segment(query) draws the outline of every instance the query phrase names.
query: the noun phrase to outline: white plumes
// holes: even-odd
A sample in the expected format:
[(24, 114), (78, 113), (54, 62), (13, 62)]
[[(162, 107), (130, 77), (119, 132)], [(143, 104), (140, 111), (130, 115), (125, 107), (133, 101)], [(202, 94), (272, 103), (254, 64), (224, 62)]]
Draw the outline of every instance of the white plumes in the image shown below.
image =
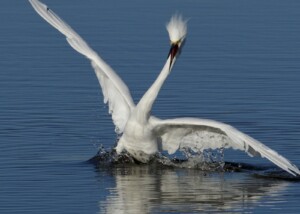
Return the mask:
[[(227, 148), (240, 149), (252, 156), (259, 155), (268, 159), (280, 167), (293, 175), (300, 175), (300, 170), (285, 158), (266, 146), (247, 135), (226, 124), (206, 119), (192, 118), (178, 118), (166, 120), (161, 120), (150, 115), (153, 102), (154, 102), (176, 59), (176, 55), (186, 36), (187, 32), (187, 21), (183, 19), (180, 15), (174, 15), (166, 26), (172, 43), (171, 51), (165, 65), (157, 79), (143, 97), (136, 107), (134, 103), (128, 88), (118, 75), (114, 72), (110, 66), (104, 62), (74, 30), (45, 5), (36, 0), (29, 0), (35, 10), (49, 23), (67, 37), (68, 43), (77, 51), (91, 60), (102, 89), (104, 97), (104, 102), (109, 104), (109, 112), (112, 116), (118, 134), (123, 133), (118, 142), (116, 149), (117, 153), (121, 152), (125, 149), (137, 160), (144, 163), (148, 162), (150, 156), (158, 152), (159, 144), (162, 144), (162, 149), (172, 153), (182, 149), (188, 148), (195, 152), (200, 152), (206, 149)], [(173, 62), (169, 60), (173, 58)]]
[(98, 79), (103, 92), (104, 100), (109, 106), (109, 112), (112, 116), (113, 121), (116, 127), (115, 131), (119, 134), (123, 132), (127, 121), (130, 115), (130, 113), (134, 107), (134, 103), (131, 96), (129, 89), (121, 79), (108, 64), (106, 64), (94, 50), (92, 50), (86, 42), (66, 23), (56, 14), (45, 5), (37, 0), (29, 0), (33, 7), (37, 12), (40, 15), (50, 24), (58, 30), (65, 35), (68, 42), (74, 49), (88, 58), (92, 61), (92, 65), (95, 70)]
[(183, 40), (186, 36), (187, 32), (187, 20), (183, 20), (182, 16), (177, 14), (172, 16), (170, 21), (167, 23), (166, 27), (169, 34), (170, 41), (173, 43), (176, 43)]

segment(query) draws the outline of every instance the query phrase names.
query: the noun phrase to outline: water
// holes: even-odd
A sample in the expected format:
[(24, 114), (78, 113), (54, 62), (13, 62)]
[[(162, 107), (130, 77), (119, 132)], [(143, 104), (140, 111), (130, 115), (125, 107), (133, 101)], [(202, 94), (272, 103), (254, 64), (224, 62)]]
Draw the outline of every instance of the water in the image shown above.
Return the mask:
[[(113, 167), (98, 167), (86, 161), (96, 154), (100, 145), (107, 149), (113, 147), (116, 137), (107, 108), (103, 105), (98, 83), (88, 61), (71, 49), (61, 35), (40, 18), (33, 10), (27, 1), (3, 1), (0, 10), (1, 29), (0, 40), (1, 51), (0, 76), (0, 213), (181, 213), (204, 212), (267, 213), (294, 213), (299, 212), (300, 182), (257, 177), (253, 172), (205, 172), (195, 169), (126, 164)], [(300, 67), (300, 42), (299, 37), (300, 1), (239, 1), (235, 0), (219, 1), (128, 1), (73, 1), (49, 0), (45, 2), (80, 33), (88, 42), (119, 74), (129, 87), (136, 102), (154, 80), (161, 68), (168, 52), (168, 38), (164, 26), (172, 14), (177, 11), (190, 18), (188, 38), (182, 54), (159, 96), (153, 110), (154, 115), (163, 118), (190, 116), (214, 119), (228, 123), (249, 134), (282, 154), (300, 167), (299, 127), (300, 103), (299, 95)], [(224, 154), (225, 161), (251, 164), (272, 169), (273, 165), (266, 160), (248, 158), (244, 153), (229, 151)]]

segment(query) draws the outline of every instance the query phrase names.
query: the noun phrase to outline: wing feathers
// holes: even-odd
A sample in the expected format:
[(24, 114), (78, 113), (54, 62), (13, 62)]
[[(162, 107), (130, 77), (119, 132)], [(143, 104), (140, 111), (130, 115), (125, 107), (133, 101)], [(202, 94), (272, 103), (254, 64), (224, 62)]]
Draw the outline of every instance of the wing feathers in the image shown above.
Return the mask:
[(92, 50), (89, 46), (73, 29), (45, 5), (41, 3), (37, 0), (29, 0), (36, 12), (41, 16), (50, 24), (63, 34), (65, 35), (67, 40), (71, 47), (77, 51), (91, 60), (96, 74), (102, 89), (104, 97), (104, 102), (109, 104), (109, 112), (112, 116), (115, 125), (117, 133), (122, 133), (129, 116), (134, 106), (132, 98), (127, 86), (125, 84), (109, 65), (108, 65), (98, 56), (96, 52)]
[(200, 149), (200, 151), (210, 148), (214, 149), (219, 148), (231, 148), (244, 151), (251, 156), (260, 156), (268, 159), (281, 168), (294, 175), (300, 175), (299, 169), (285, 158), (273, 150), (258, 141), (229, 125), (211, 120), (191, 118), (177, 118), (179, 119), (161, 120), (156, 119), (152, 120), (155, 132), (159, 136), (161, 136), (162, 140), (163, 148), (166, 148), (170, 153), (174, 152), (182, 146), (188, 146), (192, 148)]
[(268, 159), (281, 168), (285, 170), (294, 175), (298, 174), (299, 175), (300, 175), (300, 171), (299, 170), (294, 164), (290, 163), (287, 159), (280, 155), (275, 151), (266, 146), (258, 141), (247, 135), (228, 125), (225, 129), (226, 134), (234, 141), (237, 143), (243, 143), (245, 148), (244, 151), (245, 151), (252, 156), (258, 155), (259, 154), (260, 156)]

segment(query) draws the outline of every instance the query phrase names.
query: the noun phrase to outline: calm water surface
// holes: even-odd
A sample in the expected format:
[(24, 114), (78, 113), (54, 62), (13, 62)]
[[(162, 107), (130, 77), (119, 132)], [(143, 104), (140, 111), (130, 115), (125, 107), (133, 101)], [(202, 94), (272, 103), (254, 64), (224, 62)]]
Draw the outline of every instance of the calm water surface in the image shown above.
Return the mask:
[[(113, 148), (116, 136), (96, 78), (88, 61), (71, 49), (62, 36), (35, 13), (27, 1), (2, 1), (0, 9), (0, 44), (1, 48), (0, 85), (0, 213), (169, 213), (218, 212), (222, 211), (238, 213), (299, 213), (300, 183), (285, 180), (256, 178), (251, 172), (231, 173), (207, 173), (194, 169), (164, 168), (154, 166), (128, 165), (117, 167), (96, 167), (86, 161), (95, 155), (102, 144), (105, 149)], [(163, 118), (190, 116), (214, 119), (228, 123), (249, 134), (279, 152), (300, 167), (300, 98), (300, 1), (243, 1), (234, 0), (170, 1), (117, 1), (44, 0), (48, 5), (80, 33), (88, 42), (119, 74), (129, 86), (135, 101), (139, 99), (158, 75), (168, 52), (169, 44), (165, 24), (174, 12), (179, 12), (190, 18), (188, 38), (181, 56), (160, 94), (153, 110), (154, 115)], [(224, 157), (226, 161), (253, 163), (257, 166), (274, 166), (262, 158), (252, 159), (243, 153), (228, 151)]]

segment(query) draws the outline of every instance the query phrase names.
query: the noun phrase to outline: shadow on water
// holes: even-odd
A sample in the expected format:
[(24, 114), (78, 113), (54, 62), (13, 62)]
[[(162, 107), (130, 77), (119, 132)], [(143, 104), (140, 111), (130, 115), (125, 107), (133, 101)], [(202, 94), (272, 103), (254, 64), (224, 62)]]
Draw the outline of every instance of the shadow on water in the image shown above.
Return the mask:
[[(239, 212), (249, 211), (262, 204), (267, 199), (269, 206), (275, 205), (282, 192), (287, 189), (290, 183), (284, 180), (275, 179), (261, 179), (257, 176), (260, 172), (267, 173), (271, 167), (256, 167), (248, 164), (224, 163), (222, 170), (213, 163), (211, 171), (197, 168), (190, 168), (180, 167), (188, 161), (172, 159), (166, 165), (166, 159), (160, 156), (153, 158), (149, 164), (144, 164), (138, 163), (126, 153), (118, 156), (112, 151), (103, 151), (89, 161), (95, 165), (97, 170), (101, 175), (105, 174), (115, 178), (115, 184), (109, 188), (109, 196), (104, 200), (99, 202), (100, 213), (150, 213), (170, 212), (174, 213), (207, 211), (214, 212), (228, 211)], [(277, 177), (275, 176), (271, 177), (269, 172), (269, 178)]]
[(204, 173), (221, 172), (225, 173), (228, 172), (242, 172), (247, 173), (252, 176), (258, 178), (273, 179), (277, 179), (289, 181), (300, 182), (300, 176), (294, 176), (287, 172), (281, 169), (276, 166), (267, 166), (263, 165), (263, 166), (254, 165), (246, 163), (240, 163), (223, 161), (223, 152), (217, 154), (210, 152), (206, 153), (205, 155), (201, 154), (185, 154), (185, 158), (171, 158), (162, 154), (158, 154), (153, 157), (149, 163), (145, 164), (139, 162), (132, 157), (131, 157), (129, 153), (123, 153), (119, 155), (113, 150), (106, 150), (102, 147), (95, 156), (88, 161), (89, 163), (93, 163), (99, 168), (112, 168), (128, 166), (133, 166), (137, 165), (146, 166), (154, 168), (165, 169), (179, 168), (188, 169), (200, 170)]

